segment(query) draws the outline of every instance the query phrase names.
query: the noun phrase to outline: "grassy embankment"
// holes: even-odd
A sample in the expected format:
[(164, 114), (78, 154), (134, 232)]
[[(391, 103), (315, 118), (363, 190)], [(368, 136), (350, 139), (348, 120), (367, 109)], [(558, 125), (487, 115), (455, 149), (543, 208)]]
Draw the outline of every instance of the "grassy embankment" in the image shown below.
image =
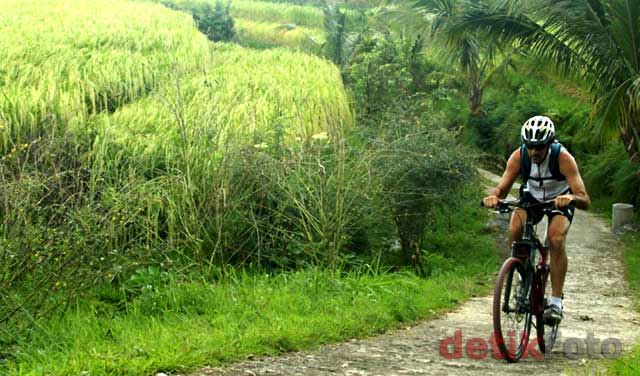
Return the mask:
[(147, 374), (159, 371), (173, 371), (240, 360), (252, 354), (276, 354), (283, 351), (305, 349), (332, 342), (375, 334), (417, 319), (429, 317), (455, 306), (471, 295), (487, 292), (492, 280), (486, 278), (496, 268), (491, 239), (478, 240), (477, 229), (470, 234), (454, 234), (462, 243), (450, 242), (447, 246), (470, 246), (475, 250), (473, 260), (453, 262), (434, 257), (433, 267), (437, 270), (431, 278), (421, 279), (410, 273), (346, 273), (311, 270), (275, 275), (232, 273), (217, 283), (195, 280), (188, 282), (170, 281), (160, 286), (148, 286), (147, 290), (120, 310), (98, 299), (77, 301), (62, 318), (52, 321), (27, 342), (18, 344), (20, 351), (0, 368), (7, 375), (47, 373), (53, 375), (82, 374)]
[[(624, 252), (625, 274), (634, 298), (635, 309), (640, 311), (640, 234), (634, 233), (632, 234), (626, 234), (623, 238), (623, 242), (625, 247)], [(638, 344), (627, 354), (621, 358), (614, 361), (608, 365), (608, 373), (614, 375), (637, 375), (640, 371), (640, 344)]]
[[(431, 278), (421, 279), (409, 273), (391, 273), (365, 265), (358, 271), (326, 271), (315, 269), (271, 275), (229, 271), (216, 275), (196, 270), (186, 274), (152, 265), (127, 274), (146, 261), (135, 257), (161, 258), (155, 254), (165, 239), (182, 245), (198, 236), (199, 207), (190, 208), (189, 203), (208, 200), (192, 196), (203, 187), (185, 185), (180, 157), (189, 156), (190, 185), (213, 181), (202, 174), (215, 168), (219, 155), (204, 147), (221, 127), (256, 138), (276, 118), (291, 136), (306, 137), (352, 121), (341, 86), (325, 84), (338, 81), (337, 70), (311, 58), (277, 51), (265, 55), (236, 48), (219, 48), (209, 55), (209, 47), (193, 29), (188, 16), (181, 16), (171, 29), (157, 19), (172, 18), (176, 13), (150, 4), (119, 2), (76, 3), (72, 12), (57, 1), (56, 6), (12, 4), (2, 14), (18, 24), (5, 23), (7, 30), (31, 30), (31, 40), (17, 42), (15, 31), (3, 33), (2, 42), (17, 77), (32, 69), (32, 79), (4, 86), (3, 118), (5, 153), (20, 141), (28, 145), (11, 156), (22, 164), (10, 165), (26, 176), (43, 177), (43, 186), (50, 180), (20, 152), (36, 147), (28, 143), (39, 134), (52, 142), (62, 136), (48, 129), (52, 115), (63, 129), (82, 134), (84, 129), (93, 133), (83, 177), (72, 197), (81, 197), (73, 208), (60, 192), (63, 220), (53, 222), (68, 243), (47, 238), (29, 243), (32, 248), (73, 246), (73, 236), (79, 236), (77, 251), (32, 256), (30, 248), (15, 247), (21, 260), (33, 260), (34, 270), (21, 288), (30, 289), (29, 279), (48, 275), (55, 269), (62, 281), (42, 280), (52, 299), (80, 281), (78, 276), (61, 274), (66, 270), (53, 268), (69, 257), (87, 257), (83, 272), (92, 272), (98, 286), (69, 301), (67, 310), (42, 321), (3, 350), (2, 374), (136, 374), (178, 370), (241, 359), (250, 354), (276, 353), (374, 333), (448, 309), (470, 295), (485, 292), (496, 263), (493, 240), (482, 232), (482, 223), (467, 219), (484, 217), (473, 196), (466, 200), (474, 205), (435, 223), (434, 228), (447, 228), (447, 232), (431, 232), (428, 259)], [(49, 208), (32, 205), (38, 198), (10, 201), (3, 209), (4, 223), (20, 223), (28, 233)], [(36, 58), (24, 51), (61, 51), (68, 52), (43, 54), (60, 60), (55, 64), (36, 64)], [(191, 192), (182, 203), (171, 195), (177, 192)], [(244, 82), (242, 72), (250, 72), (254, 87)], [(113, 23), (116, 18), (129, 34), (119, 33)], [(23, 108), (9, 106), (28, 94)], [(8, 174), (2, 184), (20, 187)], [(295, 71), (302, 58), (309, 72)], [(34, 19), (41, 28), (27, 27)], [(7, 213), (20, 213), (16, 222)], [(293, 82), (308, 82), (304, 86), (291, 86)], [(188, 128), (198, 123), (203, 129)], [(133, 251), (141, 246), (142, 255)], [(277, 69), (288, 64), (292, 69)]]

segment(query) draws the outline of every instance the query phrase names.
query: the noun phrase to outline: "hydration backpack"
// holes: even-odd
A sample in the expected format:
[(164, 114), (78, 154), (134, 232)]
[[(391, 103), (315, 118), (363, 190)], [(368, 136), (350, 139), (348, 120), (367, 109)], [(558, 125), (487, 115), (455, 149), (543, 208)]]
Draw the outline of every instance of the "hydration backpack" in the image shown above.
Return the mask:
[(552, 180), (550, 179), (561, 181), (566, 180), (566, 177), (560, 173), (558, 160), (562, 145), (557, 141), (551, 144), (551, 150), (549, 156), (549, 169), (552, 175), (551, 177), (542, 178), (530, 177), (531, 167), (532, 162), (527, 152), (527, 147), (523, 144), (520, 149), (521, 155), (520, 175), (523, 181), (523, 185), (526, 185), (529, 179), (539, 182), (540, 184), (545, 180)]

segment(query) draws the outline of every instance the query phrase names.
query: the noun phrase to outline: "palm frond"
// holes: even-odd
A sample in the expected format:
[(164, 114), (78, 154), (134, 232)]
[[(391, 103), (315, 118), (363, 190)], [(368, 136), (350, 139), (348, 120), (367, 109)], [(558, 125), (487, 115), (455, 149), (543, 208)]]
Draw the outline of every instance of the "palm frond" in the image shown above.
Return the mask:
[(640, 72), (640, 2), (636, 0), (632, 1), (628, 0), (613, 1), (609, 9), (612, 21), (611, 30), (613, 42), (620, 49), (621, 55), (620, 57), (624, 60), (626, 68), (631, 72)]
[(628, 90), (629, 105), (633, 108), (629, 109), (637, 112), (640, 113), (640, 73), (632, 79), (632, 82)]
[(625, 118), (627, 117), (626, 113), (625, 96), (632, 82), (626, 81), (613, 90), (597, 98), (591, 119), (593, 124), (595, 125), (594, 134), (600, 141), (607, 143), (614, 141), (618, 137), (620, 128), (626, 122)]

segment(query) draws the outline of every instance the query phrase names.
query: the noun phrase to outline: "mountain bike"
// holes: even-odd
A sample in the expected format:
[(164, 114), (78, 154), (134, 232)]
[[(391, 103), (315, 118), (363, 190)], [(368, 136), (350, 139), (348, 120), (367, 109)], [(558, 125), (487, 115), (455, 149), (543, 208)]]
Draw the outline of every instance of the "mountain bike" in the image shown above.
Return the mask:
[[(549, 249), (545, 232), (544, 243), (540, 242), (536, 232), (536, 228), (533, 211), (542, 207), (543, 212), (547, 214), (555, 208), (554, 200), (540, 203), (522, 203), (515, 201), (500, 201), (496, 208), (499, 213), (510, 213), (516, 208), (523, 208), (527, 213), (527, 219), (524, 226), (522, 239), (513, 243), (511, 257), (505, 260), (499, 272), (494, 293), (493, 308), (493, 320), (495, 341), (500, 351), (508, 362), (516, 362), (520, 360), (527, 350), (531, 326), (535, 326), (538, 346), (542, 353), (550, 352), (556, 340), (558, 331), (558, 323), (545, 323), (543, 312), (548, 308), (551, 287), (549, 281), (550, 268), (548, 262)], [(509, 339), (507, 344), (507, 335)]]

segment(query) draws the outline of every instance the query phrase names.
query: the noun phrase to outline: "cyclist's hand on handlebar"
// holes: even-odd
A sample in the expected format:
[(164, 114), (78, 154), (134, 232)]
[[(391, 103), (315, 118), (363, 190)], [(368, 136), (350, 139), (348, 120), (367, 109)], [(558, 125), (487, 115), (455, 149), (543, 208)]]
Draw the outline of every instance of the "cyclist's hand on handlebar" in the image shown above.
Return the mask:
[(495, 208), (497, 205), (499, 201), (498, 197), (494, 195), (491, 195), (484, 198), (483, 201), (484, 206), (488, 208)]
[(557, 209), (561, 209), (566, 207), (570, 205), (574, 200), (574, 196), (572, 195), (560, 195), (555, 198), (555, 206)]

